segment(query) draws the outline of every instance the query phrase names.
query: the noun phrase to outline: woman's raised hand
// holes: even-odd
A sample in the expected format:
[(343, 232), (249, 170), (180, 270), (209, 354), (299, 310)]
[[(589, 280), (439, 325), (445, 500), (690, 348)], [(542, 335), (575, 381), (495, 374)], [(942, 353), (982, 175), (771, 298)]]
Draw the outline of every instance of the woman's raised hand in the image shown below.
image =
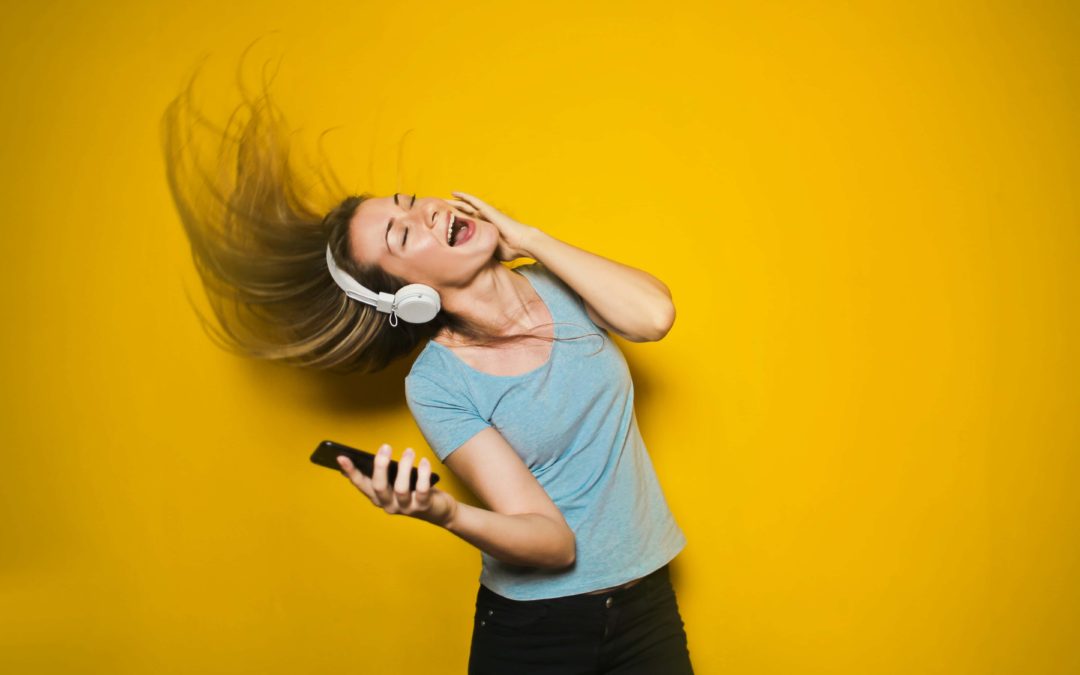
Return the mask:
[(406, 515), (444, 527), (453, 517), (457, 509), (457, 503), (453, 496), (430, 485), (431, 467), (427, 458), (421, 458), (418, 467), (418, 478), (415, 490), (409, 490), (414, 454), (412, 448), (406, 448), (399, 463), (395, 482), (391, 486), (388, 481), (388, 469), (391, 459), (391, 447), (383, 443), (375, 457), (373, 474), (370, 478), (359, 471), (346, 456), (340, 455), (336, 458), (344, 473), (355, 486), (377, 506), (392, 515)]
[(500, 239), (497, 254), (501, 261), (508, 261), (523, 257), (531, 257), (528, 247), (528, 241), (538, 230), (534, 227), (525, 225), (516, 221), (477, 197), (464, 192), (455, 191), (451, 192), (457, 199), (450, 202), (468, 214), (484, 219), (496, 226), (500, 234)]

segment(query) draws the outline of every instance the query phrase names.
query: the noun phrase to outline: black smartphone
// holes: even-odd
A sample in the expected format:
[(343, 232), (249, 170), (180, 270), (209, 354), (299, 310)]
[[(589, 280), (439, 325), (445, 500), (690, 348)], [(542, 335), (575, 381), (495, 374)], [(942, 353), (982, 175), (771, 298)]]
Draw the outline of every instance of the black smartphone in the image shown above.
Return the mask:
[[(342, 470), (336, 459), (338, 455), (345, 455), (359, 471), (370, 478), (373, 474), (375, 455), (329, 440), (324, 440), (317, 447), (309, 459), (315, 464), (341, 472)], [(391, 460), (388, 469), (388, 483), (392, 489), (397, 476), (398, 466), (397, 460)], [(415, 466), (411, 469), (410, 484), (410, 490), (415, 490), (418, 479), (418, 470)], [(439, 480), (438, 474), (431, 472), (430, 485), (434, 486)]]

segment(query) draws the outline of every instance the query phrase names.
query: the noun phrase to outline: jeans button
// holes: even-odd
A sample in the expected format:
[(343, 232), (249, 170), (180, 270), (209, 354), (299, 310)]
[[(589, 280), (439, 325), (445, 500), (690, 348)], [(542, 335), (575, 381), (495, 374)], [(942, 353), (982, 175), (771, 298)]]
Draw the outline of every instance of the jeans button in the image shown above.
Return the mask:
[(604, 605), (608, 608), (612, 607), (613, 603), (613, 598), (609, 596), (606, 600)]
[(489, 616), (493, 615), (493, 610), (488, 609), (488, 614)]

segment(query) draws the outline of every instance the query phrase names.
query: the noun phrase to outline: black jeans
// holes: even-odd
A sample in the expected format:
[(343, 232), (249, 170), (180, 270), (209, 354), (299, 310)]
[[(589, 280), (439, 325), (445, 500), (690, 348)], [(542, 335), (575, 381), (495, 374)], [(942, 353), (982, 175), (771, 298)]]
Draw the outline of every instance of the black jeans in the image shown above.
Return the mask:
[(470, 675), (515, 675), (538, 674), (565, 675), (692, 675), (686, 635), (666, 565), (629, 588), (593, 595), (583, 594), (543, 600), (519, 601), (503, 597), (481, 585), (478, 592), (468, 671)]

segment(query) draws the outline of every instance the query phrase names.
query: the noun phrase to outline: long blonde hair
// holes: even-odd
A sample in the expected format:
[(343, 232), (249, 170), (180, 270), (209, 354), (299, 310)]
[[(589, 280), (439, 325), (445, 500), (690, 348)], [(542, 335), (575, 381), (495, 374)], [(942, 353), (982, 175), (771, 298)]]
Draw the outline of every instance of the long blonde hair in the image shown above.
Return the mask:
[[(301, 172), (290, 148), (291, 134), (282, 113), (269, 96), (270, 80), (263, 76), (258, 94), (250, 94), (238, 77), (242, 100), (223, 127), (216, 127), (194, 104), (195, 73), (165, 111), (160, 128), (168, 183), (217, 325), (192, 305), (209, 337), (222, 348), (241, 355), (337, 372), (377, 372), (445, 329), (483, 345), (508, 343), (524, 337), (555, 339), (532, 335), (494, 336), (444, 310), (431, 323), (390, 326), (386, 315), (347, 297), (331, 278), (324, 256), (328, 242), (337, 265), (369, 289), (394, 293), (408, 282), (372, 265), (359, 265), (350, 249), (349, 224), (361, 202), (373, 196), (367, 193), (339, 198), (348, 194), (325, 158)], [(200, 145), (204, 140), (212, 146), (207, 156), (202, 156)]]

